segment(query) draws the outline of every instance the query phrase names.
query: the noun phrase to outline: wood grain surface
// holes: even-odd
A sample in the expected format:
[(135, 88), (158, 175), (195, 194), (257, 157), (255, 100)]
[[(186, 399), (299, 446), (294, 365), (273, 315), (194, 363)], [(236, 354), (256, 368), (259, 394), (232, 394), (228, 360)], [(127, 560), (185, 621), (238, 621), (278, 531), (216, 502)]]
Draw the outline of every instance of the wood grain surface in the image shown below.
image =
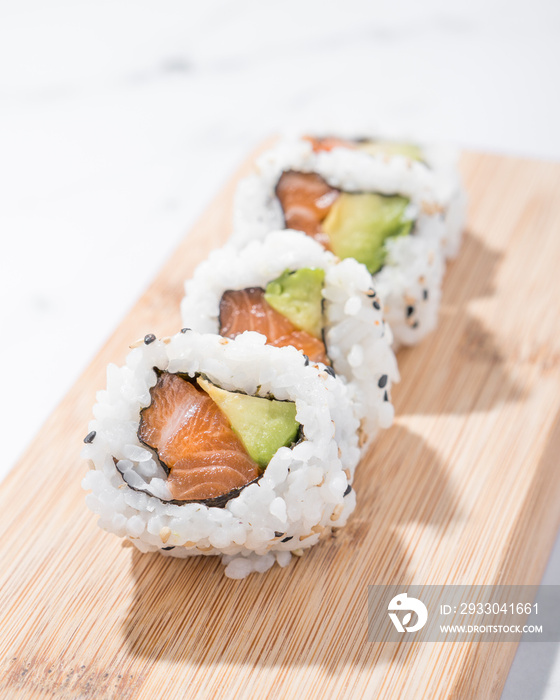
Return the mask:
[(560, 288), (560, 165), (468, 152), (461, 161), (470, 200), (468, 227), (459, 258), (449, 265), (445, 281), (440, 326), (420, 346), (399, 352), (402, 381), (395, 391), (396, 425), (380, 437), (357, 470), (358, 507), (346, 528), (288, 565), (238, 582), (226, 579), (217, 557), (176, 560), (141, 554), (96, 527), (96, 517), (86, 509), (80, 482), (88, 467), (79, 456), (96, 391), (105, 385), (105, 365), (123, 362), (129, 343), (149, 332), (165, 335), (178, 329), (183, 282), (203, 258), (229, 236), (233, 192), (238, 178), (249, 170), (249, 161), (225, 188), (47, 422), (0, 489), (0, 697), (113, 698), (269, 697), (296, 698), (499, 698), (516, 644), (384, 644), (367, 642), (367, 586), (374, 583), (538, 583), (560, 523), (560, 338), (558, 319)]

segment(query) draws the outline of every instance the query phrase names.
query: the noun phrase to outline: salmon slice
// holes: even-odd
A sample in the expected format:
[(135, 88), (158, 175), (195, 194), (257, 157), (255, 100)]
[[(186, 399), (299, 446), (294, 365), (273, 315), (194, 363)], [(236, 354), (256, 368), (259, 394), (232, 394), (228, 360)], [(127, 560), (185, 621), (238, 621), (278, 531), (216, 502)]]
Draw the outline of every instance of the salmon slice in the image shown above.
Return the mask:
[(278, 347), (293, 346), (302, 351), (313, 362), (321, 362), (330, 366), (330, 361), (327, 355), (324, 343), (319, 339), (307, 332), (299, 329), (287, 318), (269, 305), (264, 296), (265, 292), (262, 288), (257, 287), (234, 291), (230, 290), (225, 292), (220, 300), (219, 332), (222, 336), (232, 338), (245, 331), (256, 331), (266, 336), (268, 344)]
[(325, 137), (303, 136), (304, 140), (310, 142), (314, 152), (326, 151), (330, 151), (335, 148), (342, 147), (355, 149), (356, 145), (351, 141), (336, 137)]
[(322, 230), (321, 223), (325, 218), (339, 194), (338, 190), (332, 187), (320, 176), (314, 173), (304, 173), (293, 171), (286, 171), (281, 176), (276, 187), (276, 195), (283, 210), (286, 227), (304, 232), (316, 240), (325, 248), (330, 250), (329, 238)]
[(237, 491), (257, 479), (261, 472), (259, 466), (249, 455), (218, 406), (204, 391), (192, 382), (176, 374), (161, 371), (155, 386), (150, 390), (151, 400), (150, 406), (142, 410), (138, 434), (140, 441), (156, 451), (161, 462), (168, 471), (168, 483), (173, 499), (183, 501), (201, 501), (237, 495)]

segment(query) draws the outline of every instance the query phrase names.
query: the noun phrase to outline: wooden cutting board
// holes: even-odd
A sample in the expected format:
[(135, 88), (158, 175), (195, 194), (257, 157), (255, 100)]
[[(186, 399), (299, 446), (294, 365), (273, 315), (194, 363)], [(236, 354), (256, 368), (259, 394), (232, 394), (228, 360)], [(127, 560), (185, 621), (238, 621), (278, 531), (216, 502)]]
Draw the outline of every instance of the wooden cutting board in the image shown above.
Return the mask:
[(445, 281), (440, 326), (421, 346), (399, 352), (402, 381), (395, 391), (396, 425), (380, 437), (357, 472), (358, 507), (345, 530), (288, 565), (238, 582), (226, 579), (216, 557), (176, 560), (138, 553), (97, 528), (95, 516), (86, 509), (80, 482), (87, 468), (79, 455), (97, 389), (104, 387), (107, 362), (123, 362), (129, 343), (149, 332), (166, 335), (180, 327), (178, 307), (185, 279), (209, 251), (225, 241), (230, 231), (232, 196), (238, 178), (249, 170), (249, 161), (221, 193), (48, 421), (0, 489), (0, 698), (344, 697), (498, 699), (515, 651), (515, 644), (375, 644), (367, 642), (367, 585), (375, 583), (539, 583), (560, 521), (560, 338), (558, 316), (560, 289), (560, 165), (468, 152), (461, 164), (471, 201), (467, 230), (459, 259), (449, 265)]

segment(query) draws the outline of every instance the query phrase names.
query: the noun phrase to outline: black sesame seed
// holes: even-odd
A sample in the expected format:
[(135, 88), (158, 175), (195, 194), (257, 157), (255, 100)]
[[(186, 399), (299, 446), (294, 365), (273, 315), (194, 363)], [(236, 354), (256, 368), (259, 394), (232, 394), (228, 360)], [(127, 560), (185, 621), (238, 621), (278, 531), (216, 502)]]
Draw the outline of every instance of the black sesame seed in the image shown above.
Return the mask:
[(429, 299), (428, 298), (429, 294), (428, 289), (424, 289), (423, 292), (423, 298), (425, 301)]
[(281, 540), (281, 542), (287, 542), (291, 540), (292, 538), (293, 540), (293, 536), (288, 536)]
[(352, 487), (349, 483), (344, 493), (344, 497), (345, 497), (352, 491)]
[(406, 311), (406, 317), (408, 318), (414, 313), (415, 307), (413, 306), (407, 306)]
[(184, 328), (182, 328), (180, 332), (183, 334), (184, 334), (190, 330), (192, 329), (186, 327)]
[(90, 431), (86, 436), (83, 441), (84, 443), (88, 444), (92, 443), (96, 436), (96, 431)]
[(284, 533), (279, 531), (275, 531), (275, 537), (281, 537), (285, 534)]
[(386, 391), (385, 390), (383, 400), (385, 401), (389, 401), (388, 392)]
[(171, 547), (163, 547), (162, 550), (167, 551), (171, 550), (175, 548), (174, 546), (169, 546)]
[(419, 324), (419, 321), (415, 321), (412, 325), (413, 330), (414, 329), (418, 328)]
[(386, 385), (388, 380), (388, 376), (385, 374), (383, 375), (382, 375), (378, 381), (378, 387), (380, 388), (384, 388)]
[(376, 295), (376, 294), (375, 290), (371, 289), (369, 289), (366, 293), (367, 296), (371, 298), (375, 297)]
[(337, 377), (333, 368), (329, 366), (327, 366), (326, 365), (325, 370), (330, 376), (335, 377)]
[(305, 362), (305, 366), (309, 366), (310, 362), (309, 357), (305, 354), (304, 353)]
[(147, 334), (144, 338), (144, 342), (147, 346), (156, 340), (156, 336), (153, 334)]
[(376, 300), (373, 301), (373, 306), (376, 310), (380, 310), (381, 308), (381, 307), (378, 301)]

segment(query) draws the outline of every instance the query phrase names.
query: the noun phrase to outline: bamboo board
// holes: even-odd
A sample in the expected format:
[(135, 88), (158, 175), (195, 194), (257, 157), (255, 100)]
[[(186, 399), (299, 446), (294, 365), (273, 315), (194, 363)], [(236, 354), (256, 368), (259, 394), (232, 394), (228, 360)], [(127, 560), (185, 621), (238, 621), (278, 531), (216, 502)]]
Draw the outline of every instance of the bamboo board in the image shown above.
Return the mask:
[(166, 334), (178, 329), (182, 283), (201, 259), (228, 237), (234, 184), (249, 169), (249, 161), (219, 196), (42, 429), (24, 457), (0, 488), (0, 697), (115, 698), (249, 697), (442, 698), (499, 698), (515, 649), (515, 644), (372, 644), (367, 642), (367, 585), (375, 583), (538, 583), (560, 523), (560, 474), (556, 463), (560, 448), (560, 341), (557, 300), (560, 295), (560, 165), (467, 152), (461, 163), (471, 201), (468, 227), (460, 257), (447, 268), (440, 327), (418, 347), (399, 352), (402, 383), (394, 390), (397, 424), (381, 436), (359, 468), (355, 485), (360, 502), (346, 529), (287, 566), (240, 582), (225, 579), (217, 558), (175, 560), (138, 553), (96, 527), (95, 518), (85, 507), (80, 481), (87, 467), (78, 457), (97, 389), (104, 387), (106, 363), (123, 362), (129, 342), (150, 332)]

